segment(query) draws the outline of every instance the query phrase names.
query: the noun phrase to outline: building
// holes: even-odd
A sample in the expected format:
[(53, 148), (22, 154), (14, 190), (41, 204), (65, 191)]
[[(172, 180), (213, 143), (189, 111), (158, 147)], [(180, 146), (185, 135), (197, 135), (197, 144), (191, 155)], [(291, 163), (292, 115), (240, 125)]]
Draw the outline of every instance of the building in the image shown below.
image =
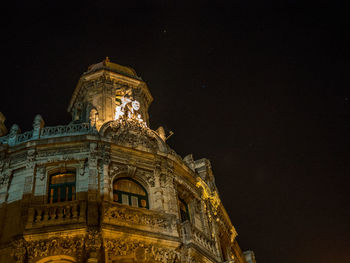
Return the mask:
[(4, 124), (5, 116), (0, 115), (0, 262), (35, 262), (39, 263), (54, 262), (111, 262), (115, 263), (148, 262), (175, 263), (184, 262), (232, 262), (243, 263), (247, 262), (236, 240), (237, 234), (218, 196), (210, 161), (206, 159), (194, 160), (191, 155), (182, 158), (166, 144), (167, 137), (162, 126), (155, 131), (149, 128), (148, 108), (153, 99), (147, 86), (133, 69), (113, 63), (107, 59), (102, 62), (91, 66), (81, 77), (73, 93), (68, 109), (72, 116), (72, 122), (67, 125), (46, 128), (40, 114), (34, 118), (32, 131), (21, 133), (19, 125), (13, 125), (8, 132)]

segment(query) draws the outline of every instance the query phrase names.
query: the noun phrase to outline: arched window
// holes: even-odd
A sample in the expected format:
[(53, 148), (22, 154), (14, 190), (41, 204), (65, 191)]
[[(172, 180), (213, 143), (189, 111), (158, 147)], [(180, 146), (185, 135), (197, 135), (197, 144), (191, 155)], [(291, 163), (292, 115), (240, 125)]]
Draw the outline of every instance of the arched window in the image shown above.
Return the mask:
[(56, 173), (51, 175), (49, 181), (49, 187), (48, 202), (51, 203), (70, 201), (72, 201), (76, 199), (76, 175), (75, 171), (66, 171), (68, 172)]
[(180, 215), (181, 221), (182, 222), (186, 222), (184, 221), (190, 220), (189, 212), (188, 210), (188, 206), (184, 200), (180, 198), (178, 198), (179, 202)]
[(113, 200), (116, 202), (123, 204), (129, 205), (134, 207), (149, 208), (148, 200), (148, 196), (146, 190), (137, 182), (136, 181), (129, 178), (121, 178), (116, 180), (115, 180), (113, 184)]

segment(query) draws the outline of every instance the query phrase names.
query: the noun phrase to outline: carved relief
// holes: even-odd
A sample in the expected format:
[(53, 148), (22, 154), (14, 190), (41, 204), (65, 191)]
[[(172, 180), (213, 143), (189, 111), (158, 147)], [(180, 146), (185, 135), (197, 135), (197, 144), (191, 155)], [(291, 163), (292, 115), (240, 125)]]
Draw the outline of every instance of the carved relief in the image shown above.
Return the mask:
[(12, 171), (8, 170), (5, 171), (5, 173), (4, 171), (0, 177), (0, 188), (7, 187), (9, 183), (12, 173)]
[(124, 224), (132, 225), (136, 224), (138, 225), (149, 226), (157, 228), (161, 228), (167, 231), (171, 231), (175, 226), (175, 220), (174, 216), (170, 215), (161, 214), (159, 213), (142, 210), (135, 208), (130, 207), (117, 204), (110, 204), (105, 206), (104, 211), (104, 221), (114, 223), (112, 224), (117, 224), (121, 222)]
[[(42, 240), (33, 241), (25, 242), (20, 243), (20, 244), (24, 250), (27, 249), (28, 256), (29, 262), (34, 262), (41, 258), (47, 257), (53, 255), (58, 255), (62, 254), (67, 255), (74, 256), (78, 258), (81, 256), (83, 250), (84, 244), (84, 239), (81, 235), (80, 237), (60, 237)], [(23, 249), (20, 251), (15, 247), (14, 251), (19, 251), (18, 253), (20, 256), (20, 252), (23, 252)]]
[(152, 187), (156, 186), (155, 185), (155, 179), (153, 174), (145, 172), (143, 172), (142, 175), (143, 179), (144, 177), (145, 179), (149, 184)]
[(118, 175), (122, 175), (127, 176), (132, 178), (141, 179), (148, 183), (150, 187), (154, 187), (155, 185), (155, 178), (153, 174), (140, 169), (133, 165), (124, 165), (113, 163), (112, 163), (109, 168), (109, 179), (114, 180)]
[(29, 149), (27, 152), (27, 156), (26, 167), (29, 168), (33, 168), (35, 166), (36, 150), (34, 149)]
[(129, 172), (127, 172), (130, 177), (133, 177), (135, 175), (137, 167), (136, 169), (136, 167), (131, 165), (127, 165), (127, 171)]
[(79, 163), (79, 172), (80, 176), (84, 176), (84, 174), (87, 174), (88, 166), (88, 164), (87, 159), (83, 159), (85, 160), (81, 160)]
[(109, 176), (111, 179), (115, 177), (119, 172), (120, 174), (121, 169), (120, 166), (114, 163), (110, 166), (109, 171)]
[(118, 121), (113, 121), (106, 124), (105, 127), (102, 127), (101, 130), (104, 136), (110, 139), (117, 144), (124, 145), (128, 147), (134, 148), (141, 147), (150, 150), (151, 152), (155, 152), (158, 150), (165, 152), (167, 151), (167, 147), (161, 139), (157, 140), (156, 136), (152, 130), (146, 127), (139, 122), (134, 120), (126, 120), (122, 119)]
[(46, 167), (44, 166), (39, 166), (36, 171), (37, 172), (37, 176), (42, 182), (46, 177)]
[(25, 257), (26, 253), (26, 242), (25, 240), (21, 238), (16, 240), (11, 243), (12, 251), (11, 255), (16, 261), (16, 262), (20, 263), (24, 262)]
[(115, 240), (109, 239), (105, 243), (105, 247), (108, 252), (109, 259), (112, 260), (113, 256), (123, 256), (132, 255), (136, 260), (136, 262), (149, 262), (166, 263), (170, 263), (179, 262), (179, 253), (175, 249), (171, 249), (157, 246), (153, 244), (135, 240), (131, 240), (119, 239)]
[(90, 228), (87, 232), (87, 236), (85, 240), (85, 248), (90, 251), (97, 251), (101, 248), (102, 244), (102, 236), (100, 231), (96, 229)]

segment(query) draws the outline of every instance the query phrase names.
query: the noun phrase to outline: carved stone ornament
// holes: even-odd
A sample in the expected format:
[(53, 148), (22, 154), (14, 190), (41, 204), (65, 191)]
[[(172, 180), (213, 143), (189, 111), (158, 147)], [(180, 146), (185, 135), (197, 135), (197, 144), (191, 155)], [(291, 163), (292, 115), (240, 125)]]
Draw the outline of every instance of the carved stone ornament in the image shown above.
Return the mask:
[(82, 176), (84, 176), (84, 174), (87, 174), (88, 165), (87, 165), (88, 163), (86, 158), (85, 160), (81, 160), (79, 163), (79, 174)]
[(108, 252), (109, 259), (112, 260), (113, 256), (133, 256), (137, 262), (145, 262), (168, 263), (175, 263), (179, 262), (179, 253), (175, 249), (171, 249), (157, 246), (151, 243), (148, 243), (136, 240), (120, 239), (107, 239), (105, 243), (105, 247)]
[(121, 205), (114, 204), (112, 205), (106, 205), (104, 209), (104, 221), (109, 222), (113, 224), (120, 224), (137, 225), (150, 226), (156, 228), (160, 228), (166, 231), (172, 231), (175, 226), (175, 219), (170, 215), (166, 215), (160, 214), (153, 212), (144, 211), (140, 211), (140, 209), (135, 209), (130, 207), (126, 207)]
[(16, 261), (17, 262), (24, 262), (25, 255), (26, 253), (26, 241), (22, 238), (16, 240), (11, 243), (12, 251), (11, 255)]
[(155, 186), (155, 177), (154, 175), (150, 173), (144, 172), (142, 176), (142, 177), (146, 179), (146, 180), (152, 188), (153, 187)]
[(185, 249), (181, 254), (181, 262), (192, 263), (203, 263), (204, 261), (188, 249)]
[(111, 166), (110, 164), (109, 173), (109, 177), (112, 178), (116, 176), (120, 171), (121, 170), (120, 166), (116, 165), (117, 164), (112, 164)]
[(155, 178), (153, 174), (142, 170), (133, 165), (124, 165), (113, 163), (112, 163), (109, 168), (109, 178), (112, 179), (116, 177), (117, 175), (122, 174), (126, 175), (129, 177), (136, 177), (144, 179), (151, 187), (155, 187)]
[(9, 135), (8, 135), (10, 139), (15, 137), (19, 132), (20, 134), (20, 129), (18, 125), (17, 124), (13, 124), (10, 130)]
[(37, 168), (37, 176), (42, 182), (46, 177), (46, 167), (44, 166), (40, 166), (38, 167)]
[(132, 177), (135, 175), (137, 167), (136, 169), (136, 167), (131, 165), (127, 165), (128, 174), (131, 178)]
[(90, 251), (94, 251), (93, 252), (97, 251), (101, 248), (102, 244), (102, 237), (101, 232), (97, 229), (90, 228), (89, 230), (88, 228), (87, 235), (85, 241), (85, 248)]
[(78, 257), (82, 254), (82, 252), (84, 245), (84, 236), (78, 236), (76, 237), (60, 237), (42, 240), (34, 241), (30, 241), (22, 244), (22, 246), (27, 248), (28, 257), (30, 262), (34, 262), (41, 258), (54, 255), (58, 255), (63, 254)]
[(35, 165), (36, 150), (34, 149), (30, 149), (27, 151), (27, 155), (26, 166), (28, 168), (33, 168)]
[(120, 119), (120, 120), (107, 123), (106, 126), (101, 128), (101, 131), (105, 137), (109, 138), (117, 144), (132, 148), (138, 148), (147, 149), (152, 152), (159, 150), (163, 152), (167, 152), (167, 146), (155, 132), (145, 126), (134, 120), (128, 120)]
[(12, 172), (10, 170), (6, 170), (6, 171), (1, 174), (3, 175), (0, 175), (0, 188), (1, 188), (8, 185), (9, 181), (11, 177)]

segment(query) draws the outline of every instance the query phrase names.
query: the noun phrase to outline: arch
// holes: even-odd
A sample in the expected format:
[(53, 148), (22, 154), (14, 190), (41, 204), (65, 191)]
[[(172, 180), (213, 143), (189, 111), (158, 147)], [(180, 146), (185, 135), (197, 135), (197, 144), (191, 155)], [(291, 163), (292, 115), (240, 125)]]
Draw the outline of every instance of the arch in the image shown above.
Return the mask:
[(75, 263), (77, 262), (76, 259), (70, 256), (66, 255), (54, 255), (56, 256), (52, 256), (46, 257), (35, 262), (38, 263)]
[[(134, 128), (139, 131), (142, 130), (141, 136), (147, 137), (146, 138), (150, 141), (154, 141), (155, 145), (156, 143), (156, 148), (161, 152), (167, 153), (168, 151), (168, 147), (167, 145), (156, 132), (151, 129), (147, 127), (137, 127), (135, 126)], [(121, 130), (126, 129), (128, 132), (131, 127), (132, 129), (132, 125), (128, 128), (123, 128), (118, 121), (110, 121), (105, 123), (104, 123), (99, 130), (100, 135), (102, 136), (109, 137), (113, 137), (113, 135), (118, 134)], [(124, 143), (123, 142), (118, 140), (118, 142)], [(135, 133), (130, 133), (133, 134)], [(136, 149), (138, 148), (137, 146)]]
[(137, 181), (129, 177), (121, 177), (113, 180), (113, 201), (130, 206), (137, 207), (145, 208), (149, 209), (149, 202), (148, 193), (146, 189)]

